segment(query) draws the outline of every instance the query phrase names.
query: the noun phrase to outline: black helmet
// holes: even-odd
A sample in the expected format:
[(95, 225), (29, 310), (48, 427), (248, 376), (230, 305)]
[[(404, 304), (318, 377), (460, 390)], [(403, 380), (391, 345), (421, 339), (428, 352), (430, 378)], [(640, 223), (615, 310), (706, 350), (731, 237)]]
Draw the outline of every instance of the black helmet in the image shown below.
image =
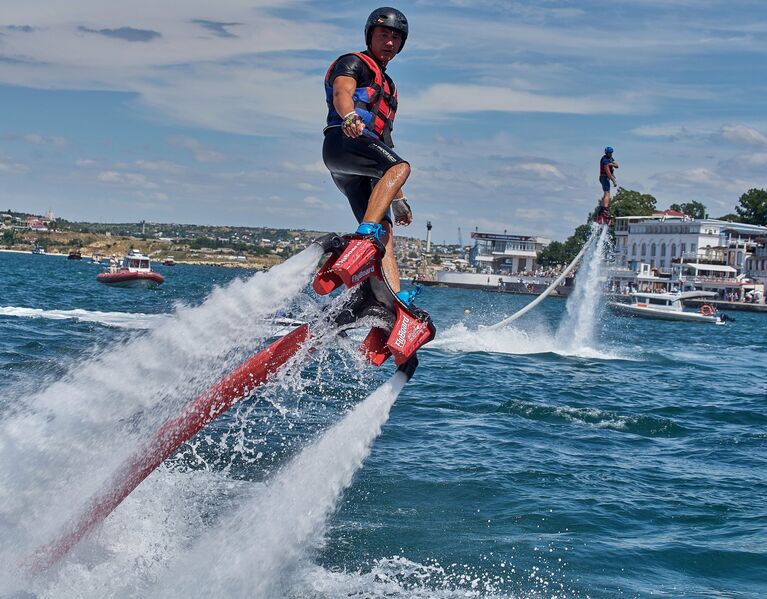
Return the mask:
[(369, 48), (371, 42), (373, 29), (376, 25), (399, 31), (402, 35), (402, 43), (399, 50), (400, 52), (404, 46), (408, 35), (408, 24), (407, 19), (403, 13), (396, 9), (389, 7), (382, 7), (373, 11), (368, 18), (365, 27), (365, 34), (366, 44)]

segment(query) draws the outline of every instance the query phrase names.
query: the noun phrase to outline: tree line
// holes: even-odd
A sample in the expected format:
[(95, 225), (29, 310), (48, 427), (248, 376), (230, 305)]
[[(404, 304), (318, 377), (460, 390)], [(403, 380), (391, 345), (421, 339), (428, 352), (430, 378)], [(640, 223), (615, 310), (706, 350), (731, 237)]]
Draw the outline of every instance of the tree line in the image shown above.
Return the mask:
[[(563, 242), (554, 241), (539, 254), (538, 263), (546, 268), (569, 264), (578, 253), (590, 234), (590, 224), (595, 217), (592, 213), (585, 224), (578, 226), (573, 234)], [(767, 226), (767, 190), (753, 188), (741, 195), (734, 212), (718, 217), (719, 220)], [(610, 203), (610, 211), (613, 217), (630, 216), (650, 216), (657, 211), (657, 201), (654, 196), (623, 188), (619, 188)], [(705, 205), (697, 201), (670, 204), (669, 209), (683, 213), (694, 219), (709, 218)]]

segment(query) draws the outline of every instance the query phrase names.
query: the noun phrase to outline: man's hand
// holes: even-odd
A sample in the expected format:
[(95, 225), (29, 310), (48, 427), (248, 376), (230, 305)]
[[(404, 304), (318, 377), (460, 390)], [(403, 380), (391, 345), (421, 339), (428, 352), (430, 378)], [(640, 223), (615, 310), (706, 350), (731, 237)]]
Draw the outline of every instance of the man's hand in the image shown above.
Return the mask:
[(408, 226), (412, 221), (413, 217), (412, 212), (405, 198), (402, 198), (393, 200), (391, 206), (395, 219), (395, 224), (402, 226)]
[(348, 138), (356, 138), (362, 135), (365, 129), (365, 125), (360, 116), (355, 112), (351, 112), (343, 118), (342, 125), (342, 131)]

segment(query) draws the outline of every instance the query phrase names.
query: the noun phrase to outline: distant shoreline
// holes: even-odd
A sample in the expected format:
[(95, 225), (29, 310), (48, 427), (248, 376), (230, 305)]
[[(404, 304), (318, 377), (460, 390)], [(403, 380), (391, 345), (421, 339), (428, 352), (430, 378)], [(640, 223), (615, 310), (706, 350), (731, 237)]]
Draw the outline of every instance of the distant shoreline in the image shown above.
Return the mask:
[[(226, 268), (237, 268), (247, 270), (263, 270), (263, 267), (240, 262), (192, 260), (177, 260), (175, 260), (175, 265), (210, 266), (214, 266)], [(32, 250), (19, 250), (0, 248), (0, 252), (5, 253), (12, 253), (33, 255)], [(57, 252), (46, 253), (42, 254), (33, 254), (39, 256), (68, 257), (68, 254)], [(86, 261), (90, 263), (92, 256), (87, 255), (83, 255), (81, 261)], [(153, 262), (162, 264), (162, 260), (152, 260)]]

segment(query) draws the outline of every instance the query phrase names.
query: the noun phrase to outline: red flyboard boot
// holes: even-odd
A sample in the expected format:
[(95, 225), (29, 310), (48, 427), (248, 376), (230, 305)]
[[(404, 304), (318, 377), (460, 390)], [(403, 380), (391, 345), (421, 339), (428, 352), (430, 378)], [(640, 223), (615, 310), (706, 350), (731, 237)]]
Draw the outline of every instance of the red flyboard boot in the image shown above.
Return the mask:
[(373, 327), (361, 344), (361, 348), (367, 359), (376, 366), (383, 364), (393, 354), (396, 365), (400, 366), (414, 356), (417, 350), (434, 338), (436, 330), (429, 315), (422, 309), (405, 307), (398, 303), (395, 308), (396, 319), (390, 331), (380, 327)]
[(411, 358), (419, 348), (434, 338), (436, 330), (428, 313), (421, 309), (413, 307), (407, 307), (397, 301), (396, 308), (396, 320), (387, 341), (386, 346), (393, 356), (397, 366), (401, 365)]
[(378, 240), (369, 236), (355, 235), (347, 235), (342, 238), (343, 246), (339, 251), (335, 251), (318, 272), (312, 284), (315, 291), (321, 295), (326, 295), (342, 285), (350, 288), (364, 281), (372, 275), (382, 279), (381, 260), (385, 252), (383, 244)]
[(396, 366), (402, 366), (413, 358), (420, 347), (434, 338), (436, 330), (427, 312), (403, 302), (391, 288), (383, 275), (381, 261), (385, 253), (385, 248), (379, 240), (371, 236), (354, 234), (342, 236), (330, 235), (316, 240), (324, 249), (332, 254), (318, 272), (313, 282), (313, 288), (319, 295), (326, 295), (344, 284), (348, 288), (359, 286), (350, 300), (347, 308), (336, 317), (336, 325), (348, 325), (364, 317), (373, 317), (377, 322), (362, 342), (361, 349), (370, 362), (379, 367), (393, 354)]
[(596, 222), (600, 225), (611, 225), (613, 221), (612, 217), (609, 212), (608, 208), (603, 206), (599, 206), (597, 211)]

